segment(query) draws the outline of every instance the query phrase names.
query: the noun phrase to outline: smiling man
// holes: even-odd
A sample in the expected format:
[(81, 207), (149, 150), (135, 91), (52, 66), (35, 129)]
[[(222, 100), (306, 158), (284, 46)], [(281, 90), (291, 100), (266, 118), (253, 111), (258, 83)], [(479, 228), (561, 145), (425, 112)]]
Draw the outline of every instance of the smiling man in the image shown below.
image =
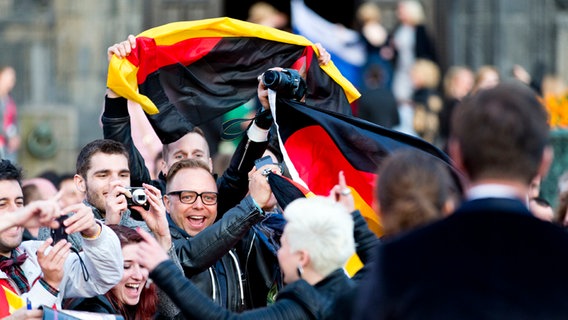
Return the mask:
[[(136, 220), (130, 217), (131, 212), (126, 205), (126, 198), (122, 195), (130, 185), (129, 155), (124, 146), (118, 142), (106, 139), (96, 139), (87, 144), (81, 149), (77, 158), (74, 182), (76, 188), (84, 198), (83, 203), (91, 208), (96, 219), (103, 221), (107, 224), (120, 224), (131, 228), (140, 227), (149, 230), (145, 222)], [(79, 251), (82, 247), (80, 238), (75, 233), (68, 238)], [(39, 232), (38, 239), (48, 239), (50, 232), (49, 228), (42, 227)]]
[[(216, 303), (232, 311), (241, 311), (255, 305), (251, 298), (252, 285), (245, 281), (243, 274), (247, 274), (248, 266), (245, 262), (250, 253), (252, 241), (242, 241), (255, 235), (251, 227), (265, 218), (262, 208), (267, 207), (271, 196), (271, 191), (266, 178), (257, 171), (251, 171), (249, 185), (250, 193), (236, 206), (227, 211), (221, 219), (215, 222), (218, 211), (218, 191), (215, 179), (206, 163), (196, 159), (184, 159), (173, 164), (168, 172), (166, 188), (167, 194), (163, 197), (168, 215), (171, 236), (185, 275), (190, 280)], [(262, 286), (259, 284), (254, 286), (254, 290), (261, 291), (266, 304), (267, 293), (261, 290)]]
[(141, 227), (148, 230), (146, 224), (142, 221), (135, 220), (130, 217), (130, 210), (126, 207), (125, 188), (130, 187), (131, 179), (129, 167), (129, 154), (125, 148), (121, 143), (107, 139), (97, 139), (84, 146), (78, 155), (74, 179), (76, 187), (84, 196), (84, 202), (93, 207), (93, 211), (97, 219), (106, 220), (106, 224), (120, 224), (129, 227)]

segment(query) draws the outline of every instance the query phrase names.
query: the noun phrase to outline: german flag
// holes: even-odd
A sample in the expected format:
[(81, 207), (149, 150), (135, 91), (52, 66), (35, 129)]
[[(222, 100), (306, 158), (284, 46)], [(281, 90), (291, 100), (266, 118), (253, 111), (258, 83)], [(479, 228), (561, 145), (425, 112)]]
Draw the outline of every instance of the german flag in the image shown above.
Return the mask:
[(415, 148), (438, 158), (452, 168), (451, 160), (443, 151), (424, 140), (396, 131), (385, 128), (355, 117), (313, 107), (293, 100), (276, 98), (276, 108), (272, 108), (283, 155), (292, 179), (317, 195), (327, 196), (331, 188), (338, 183), (337, 179), (339, 171), (344, 171), (346, 181), (352, 191), (357, 207), (368, 222), (370, 229), (380, 237), (384, 233), (377, 215), (372, 209), (373, 193), (377, 170), (383, 159), (395, 150), (402, 148)]
[(294, 68), (304, 75), (308, 86), (306, 102), (314, 106), (345, 114), (351, 114), (351, 103), (361, 95), (350, 82), (346, 80), (332, 63), (320, 67), (317, 61), (318, 50), (310, 41), (301, 36), (269, 27), (224, 17), (211, 19), (171, 23), (144, 31), (136, 37), (136, 49), (125, 59), (112, 58), (109, 65), (107, 86), (118, 94), (141, 105), (162, 142), (168, 143), (176, 140), (193, 128), (219, 116), (245, 103), (256, 96), (258, 82), (257, 77), (271, 67)]
[(25, 306), (24, 300), (15, 293), (3, 285), (1, 285), (2, 290), (0, 290), (0, 317), (8, 316), (17, 310)]
[[(446, 163), (458, 182), (460, 178), (446, 153), (425, 140), (383, 127), (355, 117), (313, 107), (301, 102), (276, 97), (271, 106), (285, 163), (294, 183), (303, 187), (297, 194), (308, 194), (307, 190), (316, 195), (328, 196), (333, 186), (337, 184), (339, 171), (343, 171), (348, 185), (354, 197), (356, 207), (366, 220), (371, 230), (379, 237), (383, 235), (383, 229), (378, 216), (372, 208), (373, 194), (379, 166), (385, 157), (399, 148), (415, 148), (431, 155)], [(347, 272), (353, 276), (363, 265), (355, 254), (345, 266)]]

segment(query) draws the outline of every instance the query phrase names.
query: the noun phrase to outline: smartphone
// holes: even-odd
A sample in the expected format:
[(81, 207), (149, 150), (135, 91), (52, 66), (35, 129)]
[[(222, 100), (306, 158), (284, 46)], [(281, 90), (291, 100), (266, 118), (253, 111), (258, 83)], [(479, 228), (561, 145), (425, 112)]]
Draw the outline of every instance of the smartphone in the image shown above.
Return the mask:
[(273, 160), (272, 160), (271, 156), (265, 156), (259, 159), (255, 160), (255, 167), (257, 170), (264, 166), (265, 165), (269, 164), (273, 164)]

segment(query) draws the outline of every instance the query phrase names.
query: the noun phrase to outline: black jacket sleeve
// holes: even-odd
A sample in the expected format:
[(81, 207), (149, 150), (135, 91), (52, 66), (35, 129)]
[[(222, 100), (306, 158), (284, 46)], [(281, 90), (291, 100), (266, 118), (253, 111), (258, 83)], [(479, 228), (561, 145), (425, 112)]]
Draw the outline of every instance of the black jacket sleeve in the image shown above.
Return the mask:
[(184, 268), (186, 275), (193, 270), (198, 273), (213, 265), (217, 261), (236, 245), (250, 229), (252, 226), (263, 219), (264, 215), (263, 211), (256, 207), (251, 197), (247, 196), (242, 200), (240, 204), (229, 210), (225, 216), (193, 237), (177, 239), (174, 243), (181, 264)]
[(361, 214), (359, 210), (354, 210), (352, 214), (354, 222), (354, 237), (356, 244), (356, 251), (363, 264), (365, 264), (373, 260), (375, 254), (376, 248), (380, 242), (380, 239), (369, 229), (366, 221)]
[(109, 139), (123, 143), (127, 149), (129, 154), (129, 163), (131, 178), (131, 186), (140, 186), (144, 183), (151, 183), (151, 177), (149, 172), (145, 165), (144, 159), (134, 144), (131, 134), (131, 130), (130, 117), (128, 113), (127, 102), (126, 98), (109, 98), (105, 95), (105, 105), (103, 115), (101, 119), (103, 126), (103, 134), (105, 139)]
[(301, 280), (289, 285), (281, 291), (275, 303), (268, 307), (251, 310), (240, 313), (234, 313), (216, 304), (207, 297), (186, 278), (181, 276), (175, 277), (170, 276), (176, 269), (175, 265), (169, 260), (161, 263), (149, 274), (156, 285), (169, 295), (172, 300), (177, 304), (187, 319), (292, 319), (313, 319), (320, 318), (324, 310), (329, 307), (329, 303), (318, 294), (317, 289)]

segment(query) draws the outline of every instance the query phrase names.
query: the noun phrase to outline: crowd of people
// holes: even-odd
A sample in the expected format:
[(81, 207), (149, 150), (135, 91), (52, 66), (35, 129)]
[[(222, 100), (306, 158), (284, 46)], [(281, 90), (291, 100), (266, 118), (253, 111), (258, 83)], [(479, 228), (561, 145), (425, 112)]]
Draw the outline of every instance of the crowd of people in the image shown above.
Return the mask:
[[(400, 107), (412, 110), (412, 132), (445, 148), (453, 161), (451, 165), (416, 148), (401, 149), (380, 158), (372, 205), (384, 228), (380, 236), (371, 231), (355, 204), (355, 199), (343, 172), (330, 172), (326, 178), (337, 182), (328, 194), (296, 199), (284, 206), (276, 200), (267, 176), (286, 175), (278, 140), (273, 138), (269, 91), (259, 77), (258, 102), (260, 106), (226, 166), (216, 173), (205, 131), (195, 126), (174, 142), (162, 145), (159, 164), (149, 167), (137, 143), (127, 99), (107, 88), (101, 121), (103, 138), (91, 141), (80, 149), (74, 174), (24, 179), (16, 161), (0, 159), (0, 284), (29, 304), (17, 310), (0, 309), (1, 319), (42, 319), (41, 307), (118, 315), (125, 319), (481, 319), (489, 318), (564, 319), (568, 313), (565, 303), (568, 278), (566, 198), (560, 218), (539, 195), (539, 184), (552, 162), (547, 115), (537, 91), (519, 69), (517, 79), (501, 80), (496, 69), (488, 65), (477, 77), (470, 68), (455, 65), (443, 77), (445, 96), (435, 94), (441, 75), (423, 25), (424, 15), (414, 1), (401, 1), (398, 12), (401, 23), (392, 34), (369, 39), (369, 48), (383, 54), (374, 63), (370, 89), (385, 88), (394, 102), (399, 121), (387, 120), (390, 127), (407, 120)], [(134, 35), (108, 48), (108, 59), (125, 59), (137, 45)], [(356, 253), (364, 266), (350, 277), (345, 270), (346, 262)], [(328, 64), (331, 56), (317, 43), (320, 64)], [(360, 16), (372, 25), (365, 32), (377, 32), (377, 16)], [(254, 160), (270, 155), (270, 163), (257, 166)], [(6, 291), (0, 291), (0, 307), (5, 299)], [(396, 62), (388, 67), (389, 53)]]

